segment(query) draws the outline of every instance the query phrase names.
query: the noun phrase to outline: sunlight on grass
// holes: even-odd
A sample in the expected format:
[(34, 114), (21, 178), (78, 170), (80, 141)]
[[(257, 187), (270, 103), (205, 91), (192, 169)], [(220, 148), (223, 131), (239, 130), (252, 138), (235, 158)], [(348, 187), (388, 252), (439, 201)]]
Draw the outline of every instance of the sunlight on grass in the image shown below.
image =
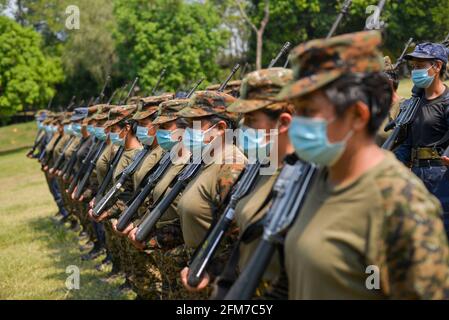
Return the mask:
[[(77, 235), (61, 227), (55, 226), (50, 217), (55, 214), (57, 209), (50, 194), (44, 177), (37, 162), (25, 157), (26, 149), (0, 156), (0, 299), (120, 299), (124, 298), (118, 290), (118, 283), (109, 284), (99, 280), (106, 274), (93, 269), (98, 260), (85, 262), (81, 260)], [(80, 289), (69, 291), (64, 284), (67, 277), (66, 268), (70, 265), (77, 265), (81, 270)], [(13, 132), (13, 128), (1, 128), (2, 132)], [(27, 145), (23, 140), (16, 145)], [(3, 135), (0, 145), (5, 146)]]

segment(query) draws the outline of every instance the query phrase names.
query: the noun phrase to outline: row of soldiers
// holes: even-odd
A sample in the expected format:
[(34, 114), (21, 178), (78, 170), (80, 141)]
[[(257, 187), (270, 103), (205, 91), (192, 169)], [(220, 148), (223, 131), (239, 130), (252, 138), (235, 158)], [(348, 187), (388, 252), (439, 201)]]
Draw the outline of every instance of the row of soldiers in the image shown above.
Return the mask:
[[(290, 55), (291, 69), (273, 67), (248, 73), (242, 80), (229, 83), (226, 88), (215, 86), (182, 98), (172, 94), (130, 99), (126, 105), (101, 104), (60, 113), (40, 112), (37, 119), (42, 141), (29, 156), (38, 157), (63, 221), (70, 221), (74, 227), (79, 223), (95, 245), (89, 257), (95, 257), (104, 247), (112, 264), (111, 274), (122, 274), (139, 299), (225, 299), (242, 276), (251, 274), (255, 256), (259, 257), (268, 224), (275, 219), (270, 214), (278, 200), (290, 196), (289, 191), (278, 187), (294, 178), (282, 174), (292, 163), (313, 164), (315, 170), (291, 224), (279, 234), (275, 249), (264, 264), (262, 277), (251, 297), (284, 299), (395, 299), (444, 299), (449, 297), (449, 248), (442, 217), (443, 210), (440, 202), (414, 173), (390, 152), (379, 148), (376, 141), (380, 129), (397, 99), (391, 70), (386, 69), (379, 48), (382, 36), (376, 31), (365, 31), (303, 43), (293, 49)], [(192, 272), (203, 249), (209, 245), (211, 240), (219, 239), (217, 246), (199, 265), (204, 266), (194, 282)], [(368, 266), (375, 266), (379, 272), (379, 286), (367, 286)], [(229, 129), (238, 133), (235, 140), (225, 138)], [(218, 229), (225, 218), (229, 218), (229, 227)], [(265, 167), (275, 167), (269, 174), (261, 173)], [(204, 158), (207, 151), (213, 160), (206, 163)], [(250, 168), (257, 168), (252, 177)]]

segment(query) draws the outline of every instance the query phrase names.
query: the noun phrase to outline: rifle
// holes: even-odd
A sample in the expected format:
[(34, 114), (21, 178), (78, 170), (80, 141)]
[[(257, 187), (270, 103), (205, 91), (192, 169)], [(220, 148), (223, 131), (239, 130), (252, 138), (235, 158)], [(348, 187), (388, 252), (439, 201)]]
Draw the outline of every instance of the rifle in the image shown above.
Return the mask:
[[(177, 181), (167, 195), (157, 204), (155, 208), (146, 214), (138, 227), (136, 234), (136, 239), (142, 243), (147, 238), (154, 226), (178, 195), (184, 190), (188, 183), (194, 179), (204, 166), (204, 162), (202, 160), (202, 155), (192, 161), (193, 162), (186, 166), (176, 178)], [(218, 92), (223, 92), (223, 91), (227, 84), (240, 67), (237, 63), (233, 68), (231, 72), (225, 80), (219, 87)], [(207, 154), (209, 148), (207, 147), (203, 150), (202, 154)]]
[(328, 39), (332, 37), (335, 33), (344, 16), (348, 14), (348, 11), (352, 3), (352, 0), (345, 0), (345, 1), (340, 12), (326, 37), (326, 39)]
[(219, 246), (225, 234), (231, 225), (235, 215), (235, 209), (239, 201), (249, 193), (253, 187), (255, 181), (258, 176), (261, 165), (257, 162), (247, 166), (244, 171), (240, 176), (239, 181), (235, 184), (231, 193), (230, 199), (220, 218), (212, 228), (211, 231), (203, 241), (198, 252), (194, 256), (190, 264), (188, 276), (188, 284), (193, 287), (197, 287), (203, 277), (204, 270), (206, 269)]
[(58, 170), (61, 165), (61, 164), (65, 157), (65, 155), (64, 155), (74, 138), (73, 136), (71, 137), (70, 137), (66, 144), (65, 144), (61, 154), (58, 157), (56, 161), (52, 167), (53, 170)]
[(33, 155), (38, 146), (42, 144), (45, 139), (46, 134), (45, 133), (41, 134), (42, 130), (43, 129), (39, 130), (35, 140), (34, 144), (30, 150), (28, 151), (27, 156)]
[(268, 67), (268, 68), (272, 68), (278, 62), (280, 58), (286, 54), (289, 50), (291, 46), (291, 44), (290, 42), (286, 42), (283, 46), (280, 51), (274, 59), (272, 59)]
[(95, 151), (102, 143), (106, 143), (103, 141), (96, 141), (93, 137), (92, 143), (89, 149), (87, 154), (81, 162), (81, 164), (79, 169), (76, 173), (68, 189), (68, 194), (72, 194), (79, 181), (87, 168), (88, 165), (95, 153)]
[(53, 152), (56, 146), (62, 137), (62, 135), (59, 135), (54, 144), (51, 150), (50, 149), (50, 153), (46, 159), (43, 158), (47, 155), (46, 152), (44, 152), (42, 158), (39, 159), (43, 167), (47, 166), (47, 165), (52, 158), (53, 156)]
[(77, 153), (81, 147), (85, 142), (88, 139), (83, 137), (80, 142), (77, 148), (73, 152), (68, 162), (65, 163), (62, 169), (62, 174), (63, 180), (68, 180), (72, 174), (72, 171), (77, 159)]
[(295, 221), (304, 203), (317, 169), (316, 165), (303, 162), (294, 155), (290, 155), (287, 159), (273, 187), (273, 197), (271, 206), (264, 220), (264, 227), (261, 241), (257, 247), (248, 263), (225, 297), (226, 300), (234, 299), (236, 300), (251, 299), (275, 251), (277, 245), (282, 242), (287, 231)]
[(223, 92), (226, 87), (226, 86), (231, 79), (238, 70), (240, 68), (240, 64), (237, 63), (233, 68), (231, 72), (226, 79), (220, 86), (217, 91), (219, 92)]
[(443, 41), (442, 44), (446, 46), (448, 46), (449, 44), (449, 32)]
[(250, 63), (246, 62), (245, 63), (242, 69), (241, 69), (239, 78), (242, 79), (245, 75), (247, 69), (248, 69), (249, 64)]
[(94, 104), (95, 105), (100, 104), (103, 99), (105, 95), (104, 93), (107, 86), (111, 79), (110, 75), (108, 75), (105, 82), (103, 87), (99, 96), (95, 99)]
[(131, 176), (132, 176), (145, 157), (147, 156), (150, 151), (151, 146), (145, 145), (143, 149), (137, 154), (130, 165), (124, 169), (120, 176), (118, 180), (114, 185), (103, 198), (100, 199), (93, 209), (93, 215), (98, 218), (102, 213), (115, 203), (116, 200), (122, 191), (121, 192), (121, 188), (124, 182)]
[(199, 86), (204, 80), (204, 78), (201, 78), (188, 93), (186, 97), (186, 98), (190, 98)]
[(188, 184), (188, 183), (194, 179), (204, 166), (204, 162), (202, 160), (202, 155), (200, 157), (185, 167), (177, 177), (175, 178), (176, 182), (170, 191), (164, 197), (154, 208), (154, 209), (146, 213), (138, 227), (136, 234), (136, 239), (141, 242), (148, 238), (150, 233), (157, 222), (170, 205)]
[(125, 98), (125, 99), (120, 102), (120, 105), (126, 104), (127, 101), (131, 95), (131, 94), (139, 79), (139, 77), (136, 77), (129, 90), (126, 97)]
[(171, 164), (171, 159), (170, 152), (167, 152), (161, 160), (156, 170), (150, 174), (148, 178), (144, 180), (146, 184), (140, 190), (136, 197), (132, 200), (131, 204), (124, 210), (123, 214), (119, 217), (117, 225), (117, 231), (123, 231), (127, 227), (136, 213), (138, 209), (149, 195), (151, 191), (161, 179)]
[(94, 155), (89, 161), (84, 175), (77, 185), (77, 189), (75, 193), (75, 199), (79, 199), (85, 188), (87, 184), (88, 180), (92, 173), (100, 156), (106, 147), (106, 143), (105, 141), (101, 141), (100, 146), (97, 151)]
[(413, 39), (411, 36), (407, 42), (400, 56), (397, 60), (395, 64), (393, 66), (393, 70), (397, 70), (400, 65), (405, 61), (404, 57), (407, 52), (409, 48), (412, 44), (413, 43)]
[[(149, 195), (151, 191), (161, 179), (171, 164), (170, 152), (167, 152), (162, 159), (161, 159), (157, 168), (154, 172), (150, 172), (151, 175), (142, 181), (146, 181), (144, 185), (140, 190), (138, 194), (129, 202), (132, 203), (128, 206), (120, 217), (117, 224), (117, 230), (122, 231), (128, 226), (138, 209)], [(193, 94), (196, 89), (201, 83), (204, 79), (200, 79), (195, 85), (189, 92), (186, 98), (190, 98)]]
[(107, 105), (110, 105), (113, 99), (117, 93), (119, 89), (118, 89), (114, 90), (114, 91), (111, 96), (107, 102)]
[(119, 147), (119, 148), (113, 158), (108, 165), (108, 170), (106, 175), (104, 179), (100, 185), (98, 191), (95, 196), (95, 203), (97, 203), (103, 196), (109, 184), (112, 179), (114, 171), (124, 151), (124, 147)]
[(166, 68), (163, 68), (160, 74), (157, 82), (153, 89), (152, 88), (151, 95), (154, 96), (156, 92), (156, 91), (158, 88), (160, 84), (160, 83), (165, 75), (166, 71)]

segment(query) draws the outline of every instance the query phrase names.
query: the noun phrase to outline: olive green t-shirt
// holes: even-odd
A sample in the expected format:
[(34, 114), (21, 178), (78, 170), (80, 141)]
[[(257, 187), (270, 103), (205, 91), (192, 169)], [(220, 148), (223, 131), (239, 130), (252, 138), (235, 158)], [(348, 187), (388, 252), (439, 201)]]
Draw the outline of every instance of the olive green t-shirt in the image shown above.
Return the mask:
[(62, 153), (66, 144), (69, 142), (70, 136), (66, 134), (64, 134), (59, 140), (56, 144), (53, 150), (53, 155), (51, 161), (49, 162), (49, 166), (52, 167), (55, 163), (58, 158)]
[(164, 151), (158, 144), (157, 146), (153, 148), (145, 158), (137, 169), (133, 176), (133, 180), (134, 190), (136, 190), (137, 189), (147, 173), (155, 167), (158, 163), (162, 157), (164, 153)]
[(70, 157), (71, 157), (73, 153), (77, 148), (80, 145), (82, 137), (75, 137), (72, 141), (69, 146), (66, 150), (64, 154), (65, 160), (67, 160), (68, 161)]
[[(449, 251), (440, 215), (441, 207), (439, 203), (426, 189), (420, 180), (406, 169), (390, 152), (385, 152), (384, 160), (351, 183), (340, 186), (332, 186), (327, 179), (327, 170), (321, 169), (318, 173), (300, 213), (286, 238), (284, 251), (290, 299), (378, 299), (393, 298), (397, 299), (432, 298), (440, 298), (449, 295)], [(374, 273), (376, 267), (379, 271), (379, 287), (373, 278), (367, 278)]]
[(140, 147), (139, 148), (124, 150), (118, 162), (113, 174), (113, 178), (114, 182), (117, 182), (118, 178), (119, 175), (132, 163), (137, 154), (144, 148)]
[[(245, 157), (237, 147), (231, 146), (228, 151), (223, 151), (223, 156), (226, 160), (221, 164), (212, 163), (205, 166), (202, 170), (186, 187), (178, 204), (178, 213), (180, 217), (183, 236), (186, 246), (190, 248), (195, 248), (200, 245), (212, 223), (213, 219), (213, 213), (220, 207), (245, 165)], [(237, 164), (229, 164), (227, 157), (238, 158)]]
[[(188, 154), (184, 156), (177, 159), (170, 166), (160, 180), (156, 185), (150, 195), (151, 201), (153, 203), (157, 202), (164, 195), (171, 190), (170, 185), (176, 177), (186, 165), (189, 160), (190, 155)], [(182, 195), (181, 193), (170, 205), (168, 209), (164, 213), (161, 219), (162, 221), (171, 220), (179, 218), (177, 211), (178, 202)]]
[[(241, 235), (247, 227), (265, 216), (269, 208), (271, 201), (269, 201), (271, 190), (279, 174), (280, 170), (278, 169), (273, 175), (259, 175), (253, 188), (246, 197), (242, 198), (238, 203), (235, 209), (235, 219)], [(241, 242), (239, 257), (239, 268), (241, 271), (245, 267), (258, 245), (261, 238), (258, 238), (246, 244)], [(279, 275), (280, 271), (279, 255), (275, 254), (264, 275), (265, 280), (273, 281)]]
[(96, 163), (96, 167), (95, 168), (98, 182), (100, 185), (103, 181), (107, 173), (109, 166), (109, 165), (118, 149), (118, 147), (111, 143), (109, 143), (105, 148), (98, 159)]

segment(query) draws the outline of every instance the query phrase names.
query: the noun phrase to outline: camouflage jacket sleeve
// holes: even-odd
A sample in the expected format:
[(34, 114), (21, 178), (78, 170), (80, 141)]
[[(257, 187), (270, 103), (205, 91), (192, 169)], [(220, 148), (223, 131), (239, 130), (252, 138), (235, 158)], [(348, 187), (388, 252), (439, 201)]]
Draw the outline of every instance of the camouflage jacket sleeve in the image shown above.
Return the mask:
[(380, 187), (385, 215), (382, 228), (376, 264), (380, 267), (381, 288), (390, 299), (449, 299), (449, 248), (441, 217), (442, 210), (439, 202), (427, 191), (422, 183), (415, 177), (408, 176), (397, 179), (398, 174), (388, 172), (378, 179)]

